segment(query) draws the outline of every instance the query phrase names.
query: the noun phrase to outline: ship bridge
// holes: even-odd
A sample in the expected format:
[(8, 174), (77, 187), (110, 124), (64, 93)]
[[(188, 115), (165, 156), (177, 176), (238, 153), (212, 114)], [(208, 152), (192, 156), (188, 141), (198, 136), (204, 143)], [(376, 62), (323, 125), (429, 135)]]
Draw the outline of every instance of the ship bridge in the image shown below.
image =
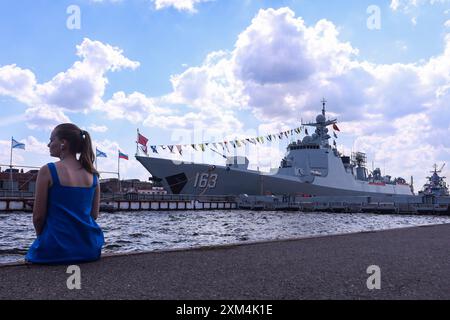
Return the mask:
[(293, 174), (300, 177), (302, 181), (312, 183), (315, 176), (327, 177), (330, 169), (330, 161), (333, 162), (332, 166), (334, 167), (334, 157), (330, 160), (330, 156), (333, 155), (340, 160), (338, 151), (334, 147), (332, 153), (329, 152), (332, 148), (329, 143), (330, 135), (327, 127), (337, 123), (337, 119), (326, 119), (325, 98), (322, 101), (322, 110), (321, 114), (317, 115), (315, 122), (302, 123), (303, 126), (315, 127), (315, 132), (311, 135), (306, 135), (303, 139), (289, 144), (287, 148), (287, 153), (280, 163), (280, 171), (288, 174)]

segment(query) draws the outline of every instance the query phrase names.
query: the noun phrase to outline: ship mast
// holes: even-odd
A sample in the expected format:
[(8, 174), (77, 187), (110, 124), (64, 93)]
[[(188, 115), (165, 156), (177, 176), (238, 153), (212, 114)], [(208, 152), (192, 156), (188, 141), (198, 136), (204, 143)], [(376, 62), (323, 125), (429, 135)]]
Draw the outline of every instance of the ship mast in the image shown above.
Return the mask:
[(325, 116), (325, 105), (327, 101), (326, 102), (325, 98), (323, 98), (322, 101), (321, 100), (323, 106), (322, 111), (322, 115)]
[(330, 148), (328, 141), (331, 137), (328, 135), (328, 131), (327, 126), (334, 125), (337, 123), (337, 119), (326, 119), (325, 115), (326, 113), (326, 109), (325, 107), (327, 102), (324, 97), (321, 102), (322, 104), (322, 113), (316, 117), (316, 122), (303, 123), (302, 120), (302, 126), (310, 126), (316, 128), (315, 132), (311, 137), (306, 143), (311, 144), (316, 144), (326, 148)]

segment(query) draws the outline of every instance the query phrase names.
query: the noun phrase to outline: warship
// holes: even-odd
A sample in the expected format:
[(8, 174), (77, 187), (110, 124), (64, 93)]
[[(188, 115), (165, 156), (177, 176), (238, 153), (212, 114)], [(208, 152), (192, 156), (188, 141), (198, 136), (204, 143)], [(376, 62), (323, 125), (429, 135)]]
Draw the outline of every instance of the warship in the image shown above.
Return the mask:
[(423, 189), (419, 191), (419, 195), (430, 196), (449, 196), (449, 191), (445, 181), (444, 180), (446, 177), (439, 176), (445, 166), (445, 162), (438, 171), (437, 166), (439, 165), (435, 164), (433, 165), (434, 170), (430, 172), (433, 174), (427, 178), (428, 182), (424, 184)]
[(249, 162), (246, 157), (238, 156), (227, 157), (225, 166), (175, 160), (136, 154), (136, 158), (149, 172), (155, 180), (160, 181), (168, 192), (174, 194), (207, 195), (269, 195), (324, 196), (358, 196), (383, 195), (414, 195), (412, 187), (402, 178), (391, 179), (391, 176), (382, 176), (380, 169), (376, 169), (371, 172), (366, 168), (366, 155), (361, 152), (355, 152), (348, 156), (343, 155), (337, 150), (336, 145), (330, 145), (329, 141), (330, 137), (328, 127), (336, 125), (338, 119), (327, 119), (325, 107), (326, 100), (322, 100), (322, 111), (316, 118), (316, 122), (302, 123), (303, 126), (316, 128), (312, 135), (306, 135), (303, 139), (292, 142), (287, 146), (287, 151), (278, 168), (274, 168), (267, 172), (248, 169)]

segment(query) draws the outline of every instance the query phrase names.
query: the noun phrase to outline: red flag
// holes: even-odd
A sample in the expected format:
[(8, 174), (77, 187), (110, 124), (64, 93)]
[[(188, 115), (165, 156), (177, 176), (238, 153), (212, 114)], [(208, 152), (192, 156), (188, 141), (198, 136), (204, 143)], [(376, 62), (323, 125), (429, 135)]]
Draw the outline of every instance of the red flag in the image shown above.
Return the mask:
[(137, 143), (142, 145), (145, 146), (147, 145), (148, 139), (139, 133), (138, 135), (138, 139)]
[(336, 124), (333, 124), (333, 129), (340, 132), (340, 131)]

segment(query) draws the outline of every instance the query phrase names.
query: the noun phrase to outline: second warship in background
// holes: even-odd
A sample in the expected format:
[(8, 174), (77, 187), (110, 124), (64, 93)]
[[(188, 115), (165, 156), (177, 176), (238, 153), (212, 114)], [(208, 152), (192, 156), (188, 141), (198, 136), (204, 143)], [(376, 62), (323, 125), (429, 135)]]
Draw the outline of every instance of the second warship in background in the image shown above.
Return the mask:
[(428, 181), (423, 187), (423, 191), (419, 191), (419, 195), (430, 196), (438, 196), (440, 197), (445, 196), (449, 196), (449, 191), (445, 181), (443, 180), (447, 177), (443, 177), (439, 176), (439, 172), (440, 174), (445, 165), (445, 162), (439, 170), (437, 170), (437, 164), (434, 165), (434, 171), (431, 171), (432, 175), (428, 177), (427, 176)]
[(271, 169), (268, 173), (248, 169), (249, 162), (247, 158), (238, 156), (228, 157), (225, 166), (177, 161), (170, 159), (136, 155), (136, 159), (150, 172), (154, 179), (160, 180), (166, 190), (174, 194), (213, 195), (237, 195), (241, 194), (256, 195), (283, 195), (287, 194), (309, 196), (394, 195), (413, 195), (413, 189), (402, 177), (391, 180), (391, 176), (382, 176), (380, 169), (375, 169), (370, 175), (366, 167), (366, 157), (364, 153), (356, 152), (351, 157), (340, 154), (337, 149), (329, 144), (330, 137), (328, 127), (337, 124), (337, 119), (326, 119), (325, 101), (323, 101), (322, 112), (316, 118), (315, 122), (301, 124), (305, 126), (314, 127), (315, 131), (311, 136), (307, 135), (301, 140), (290, 143), (287, 147), (287, 153), (278, 168)]

